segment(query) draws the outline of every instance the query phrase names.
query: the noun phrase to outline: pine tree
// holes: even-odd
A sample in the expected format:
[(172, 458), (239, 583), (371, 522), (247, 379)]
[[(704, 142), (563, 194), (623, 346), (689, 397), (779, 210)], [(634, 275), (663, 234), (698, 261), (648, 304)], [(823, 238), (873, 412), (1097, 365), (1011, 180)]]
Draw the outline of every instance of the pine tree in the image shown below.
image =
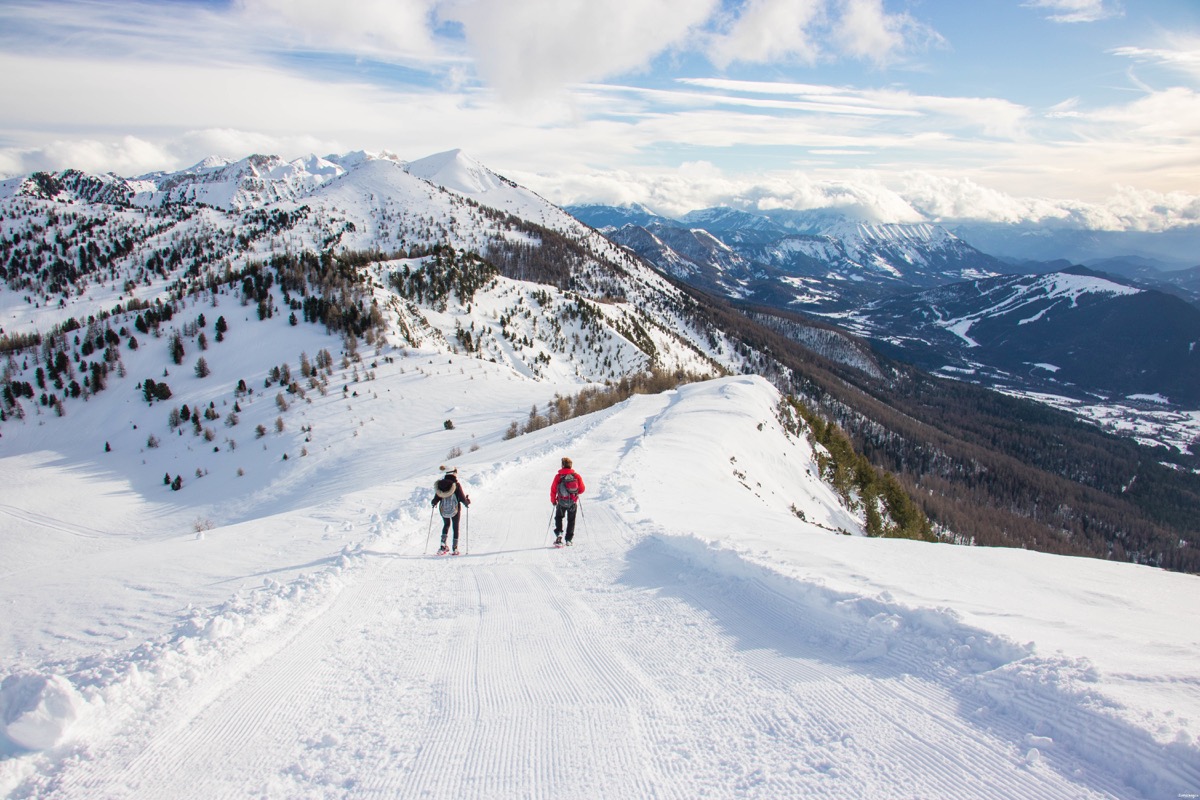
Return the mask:
[(178, 333), (174, 333), (171, 338), (169, 347), (172, 360), (177, 365), (181, 364), (185, 353), (181, 337)]

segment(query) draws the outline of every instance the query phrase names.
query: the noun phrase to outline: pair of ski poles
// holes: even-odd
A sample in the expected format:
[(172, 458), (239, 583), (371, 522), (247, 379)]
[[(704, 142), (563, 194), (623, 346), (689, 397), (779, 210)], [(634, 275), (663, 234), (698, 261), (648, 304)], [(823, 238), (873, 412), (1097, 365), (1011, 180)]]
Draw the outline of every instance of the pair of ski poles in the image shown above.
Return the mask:
[[(469, 554), (469, 507), (465, 505), (462, 506), (464, 516), (462, 536), (463, 544), (463, 554)], [(424, 552), (427, 556), (432, 532), (433, 521), (437, 511), (436, 507), (431, 510), (431, 514), (427, 530), (427, 537)]]
[[(579, 513), (581, 527), (586, 529), (586, 525), (585, 516), (583, 512), (583, 507), (582, 502), (577, 500), (576, 503)], [(549, 540), (550, 527), (555, 517), (558, 508), (553, 509), (547, 522), (545, 538)]]
[[(470, 553), (470, 508), (464, 504), (462, 527), (462, 553)], [(437, 516), (437, 509), (430, 509), (430, 523), (425, 531), (425, 554), (430, 553), (430, 541), (433, 536), (433, 518)], [(580, 527), (587, 531), (587, 516), (583, 512), (583, 501), (576, 501), (576, 506), (580, 513)], [(557, 510), (551, 510), (550, 515), (546, 522), (546, 539), (550, 539), (550, 528), (554, 520), (554, 514)]]

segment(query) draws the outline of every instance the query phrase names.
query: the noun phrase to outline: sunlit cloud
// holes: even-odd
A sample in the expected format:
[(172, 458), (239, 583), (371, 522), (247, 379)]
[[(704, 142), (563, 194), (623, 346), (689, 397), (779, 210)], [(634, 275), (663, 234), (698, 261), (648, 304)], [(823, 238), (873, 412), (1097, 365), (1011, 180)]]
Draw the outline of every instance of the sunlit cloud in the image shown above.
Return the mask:
[(726, 22), (727, 30), (713, 37), (709, 46), (709, 56), (717, 66), (723, 69), (735, 62), (763, 62), (788, 59), (807, 64), (815, 63), (822, 54), (822, 47), (810, 31), (814, 24), (823, 20), (826, 13), (827, 0), (795, 0), (783, 3), (772, 0), (752, 0), (744, 5), (740, 15)]
[(1061, 200), (1015, 195), (993, 189), (963, 177), (916, 172), (888, 176), (865, 171), (840, 179), (819, 179), (804, 171), (752, 175), (731, 175), (706, 162), (691, 162), (674, 171), (650, 172), (609, 171), (597, 172), (575, 171), (569, 175), (553, 176), (521, 173), (521, 179), (563, 202), (640, 203), (665, 216), (680, 216), (694, 209), (726, 205), (756, 212), (777, 209), (835, 209), (857, 218), (883, 223), (934, 221), (948, 225), (958, 222), (1037, 223), (1097, 230), (1131, 230), (1155, 232), (1200, 224), (1200, 195), (1178, 192), (1162, 193), (1118, 185), (1100, 201)]
[(1123, 16), (1123, 10), (1117, 0), (1028, 0), (1022, 5), (1032, 8), (1045, 9), (1048, 13), (1047, 18), (1054, 22), (1067, 23), (1080, 23), (1095, 22), (1111, 18)]
[(1112, 52), (1116, 55), (1126, 57), (1137, 62), (1154, 64), (1184, 73), (1193, 79), (1200, 81), (1200, 36), (1168, 36), (1161, 47), (1140, 47), (1130, 46), (1115, 48)]
[(941, 43), (942, 37), (927, 26), (923, 25), (907, 14), (892, 14), (885, 11), (882, 0), (840, 0), (841, 14), (834, 28), (834, 36), (843, 53), (879, 64), (889, 64), (910, 49), (927, 46), (932, 43)]
[(427, 59), (442, 55), (431, 31), (438, 0), (358, 0), (348, 3), (331, 3), (324, 0), (236, 0), (237, 19), (252, 29), (274, 28), (280, 33), (280, 44), (351, 52), (389, 59)]
[(683, 44), (713, 14), (718, 0), (642, 0), (634, 4), (619, 0), (528, 0), (518, 3), (495, 0), (458, 0), (445, 3), (438, 13), (462, 25), (470, 51), (483, 78), (505, 97), (523, 100), (563, 90), (567, 85), (645, 69), (657, 55)]
[(740, 7), (740, 13), (719, 18), (718, 32), (711, 37), (707, 52), (714, 64), (723, 69), (736, 62), (757, 63), (792, 62), (811, 65), (847, 57), (883, 65), (893, 63), (906, 54), (943, 41), (940, 34), (907, 14), (886, 12), (882, 0), (751, 0)]
[(866, 116), (894, 116), (931, 117), (984, 131), (990, 135), (1019, 136), (1029, 115), (1028, 110), (1007, 100), (995, 98), (962, 98), (914, 94), (895, 90), (868, 90), (807, 84), (752, 82), (723, 79), (685, 79), (680, 82), (692, 86), (716, 89), (728, 93), (740, 92), (753, 95), (790, 96), (798, 98), (789, 104), (781, 104), (779, 108), (836, 114), (860, 114)]

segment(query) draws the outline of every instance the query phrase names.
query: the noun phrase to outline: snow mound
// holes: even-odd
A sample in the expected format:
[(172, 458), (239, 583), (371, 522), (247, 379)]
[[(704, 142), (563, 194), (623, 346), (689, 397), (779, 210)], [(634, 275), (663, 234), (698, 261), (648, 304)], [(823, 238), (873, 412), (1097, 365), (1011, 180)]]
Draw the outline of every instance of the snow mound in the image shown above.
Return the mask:
[(26, 750), (36, 751), (50, 749), (65, 740), (87, 704), (68, 680), (58, 675), (14, 674), (6, 677), (0, 684), (0, 718), (4, 725), (4, 735), (13, 745)]

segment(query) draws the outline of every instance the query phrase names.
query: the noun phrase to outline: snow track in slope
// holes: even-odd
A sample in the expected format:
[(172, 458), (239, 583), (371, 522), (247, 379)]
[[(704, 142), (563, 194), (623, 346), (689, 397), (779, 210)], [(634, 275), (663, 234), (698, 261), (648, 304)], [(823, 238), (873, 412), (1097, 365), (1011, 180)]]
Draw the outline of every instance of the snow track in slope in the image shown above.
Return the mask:
[(667, 738), (656, 747), (664, 771), (681, 795), (830, 797), (869, 796), (1073, 798), (1127, 796), (1111, 777), (1107, 786), (1093, 787), (1044, 766), (1031, 767), (1009, 739), (972, 720), (947, 687), (926, 676), (905, 673), (896, 666), (848, 659), (836, 637), (802, 624), (803, 608), (752, 586), (698, 570), (654, 542), (634, 548), (621, 580), (631, 591), (605, 591), (592, 596), (596, 613), (622, 620), (612, 628), (611, 644), (633, 654), (658, 688), (670, 724), (660, 725)]

